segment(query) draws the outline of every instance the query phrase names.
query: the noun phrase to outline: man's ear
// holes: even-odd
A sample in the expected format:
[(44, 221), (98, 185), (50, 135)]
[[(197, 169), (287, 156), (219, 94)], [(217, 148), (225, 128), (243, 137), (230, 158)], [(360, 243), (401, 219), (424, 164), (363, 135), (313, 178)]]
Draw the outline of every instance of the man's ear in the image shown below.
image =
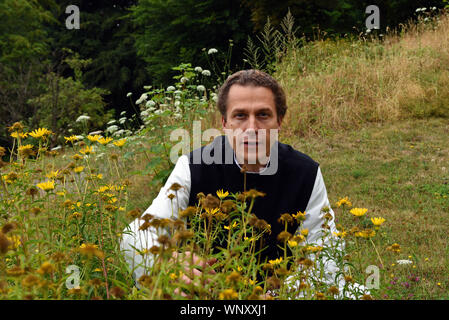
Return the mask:
[(225, 129), (226, 125), (226, 120), (225, 116), (222, 116), (221, 120), (222, 124), (222, 128)]
[(281, 129), (281, 125), (284, 117), (282, 116), (283, 117), (278, 117), (277, 121), (279, 126), (279, 129)]

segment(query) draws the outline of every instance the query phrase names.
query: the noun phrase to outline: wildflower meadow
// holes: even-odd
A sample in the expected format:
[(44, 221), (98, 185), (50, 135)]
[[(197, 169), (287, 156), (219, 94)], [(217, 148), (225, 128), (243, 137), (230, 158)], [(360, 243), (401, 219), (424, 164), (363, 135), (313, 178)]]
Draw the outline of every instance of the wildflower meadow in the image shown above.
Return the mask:
[[(141, 95), (130, 91), (127, 97), (138, 113), (138, 119), (124, 113), (118, 118), (111, 119), (104, 130), (91, 131), (91, 117), (86, 113), (73, 120), (79, 126), (57, 146), (51, 145), (53, 131), (44, 127), (28, 127), (20, 122), (11, 123), (7, 130), (13, 147), (0, 147), (0, 299), (161, 300), (280, 300), (301, 299), (326, 300), (349, 299), (447, 299), (449, 287), (446, 232), (449, 195), (448, 142), (449, 128), (447, 118), (416, 117), (417, 104), (391, 114), (391, 119), (374, 112), (348, 112), (348, 119), (334, 113), (330, 119), (312, 115), (312, 108), (291, 107), (287, 120), (288, 127), (279, 138), (318, 159), (326, 179), (331, 207), (322, 207), (321, 240), (312, 243), (307, 240), (309, 230), (302, 227), (293, 235), (286, 230), (291, 223), (303, 224), (308, 212), (285, 212), (277, 220), (286, 228), (276, 236), (282, 255), (273, 260), (261, 261), (262, 238), (272, 232), (271, 226), (252, 211), (254, 203), (267, 195), (255, 189), (245, 189), (235, 194), (221, 188), (214, 194), (198, 194), (196, 204), (173, 213), (172, 218), (161, 218), (144, 212), (165, 182), (175, 164), (170, 159), (177, 142), (170, 134), (180, 127), (191, 133), (194, 121), (200, 121), (204, 128), (219, 128), (220, 122), (215, 106), (217, 97), (210, 70), (185, 63), (174, 68), (173, 85), (166, 88), (143, 87)], [(338, 85), (319, 72), (325, 63), (333, 70), (344, 64), (330, 61), (340, 54), (339, 43), (334, 44), (334, 52), (318, 61), (307, 60), (314, 50), (329, 43), (319, 42), (288, 53), (277, 75), (286, 86), (292, 102), (304, 99), (306, 107), (320, 96), (300, 95), (291, 79), (291, 67), (294, 61), (310, 66), (310, 71), (304, 71), (303, 83), (333, 83), (328, 88), (338, 95)], [(136, 220), (140, 231), (154, 237), (158, 244), (144, 250), (135, 249), (134, 255), (141, 257), (143, 274), (136, 279), (121, 249), (121, 242), (129, 224)], [(370, 44), (364, 39), (349, 44), (362, 52), (356, 62), (375, 61), (381, 46), (388, 57), (388, 46), (378, 43)], [(408, 36), (430, 41), (430, 34), (439, 30), (436, 25), (409, 35), (388, 38), (393, 42), (411, 46)], [(445, 38), (438, 42), (447, 46), (439, 59), (448, 61), (447, 17), (442, 17), (440, 23), (445, 29)], [(323, 267), (331, 261), (337, 271), (331, 278), (323, 272)], [(176, 193), (183, 185), (172, 184), (170, 200), (176, 203)], [(435, 110), (446, 110), (432, 94)], [(443, 88), (444, 77), (432, 82), (439, 88)], [(416, 54), (415, 59), (425, 59), (425, 49)], [(338, 97), (354, 102), (355, 96), (346, 97), (345, 92)], [(211, 48), (204, 53), (212, 57), (218, 50)], [(373, 121), (360, 122), (364, 115)], [(414, 116), (402, 116), (411, 109)], [(301, 129), (309, 135), (296, 135)], [(194, 277), (197, 269), (202, 271), (200, 276)], [(330, 123), (341, 126), (333, 129)]]

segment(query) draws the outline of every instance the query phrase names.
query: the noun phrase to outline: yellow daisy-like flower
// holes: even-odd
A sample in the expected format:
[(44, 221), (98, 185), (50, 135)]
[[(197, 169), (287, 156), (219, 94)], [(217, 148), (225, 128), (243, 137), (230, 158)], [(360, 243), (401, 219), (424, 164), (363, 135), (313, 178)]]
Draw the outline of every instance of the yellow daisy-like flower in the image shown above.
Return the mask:
[(212, 208), (214, 209), (209, 208), (205, 208), (205, 210), (209, 216), (212, 216), (216, 214), (219, 210), (219, 208)]
[(12, 235), (11, 237), (7, 237), (7, 238), (10, 242), (11, 243), (8, 249), (13, 250), (17, 249), (21, 244), (21, 240), (20, 236), (16, 235)]
[(269, 262), (268, 260), (269, 264), (273, 265), (277, 265), (281, 263), (283, 260), (283, 258), (281, 257), (279, 258), (278, 258), (274, 260), (269, 260)]
[(304, 212), (299, 211), (295, 214), (291, 214), (293, 215), (291, 216), (299, 221), (301, 221), (305, 220), (306, 214), (305, 210)]
[(222, 300), (227, 300), (236, 299), (238, 298), (238, 294), (235, 290), (231, 288), (232, 289), (226, 289), (222, 291), (219, 295), (219, 299)]
[(93, 147), (87, 146), (85, 148), (79, 151), (81, 154), (88, 155), (92, 153), (93, 153)]
[(84, 169), (84, 167), (82, 166), (78, 166), (80, 167), (76, 167), (73, 169), (75, 173), (81, 173)]
[(112, 189), (111, 188), (110, 186), (103, 186), (99, 188), (99, 190), (98, 188), (96, 192), (99, 193), (103, 193)]
[(52, 179), (57, 178), (60, 173), (60, 171), (58, 170), (54, 171), (49, 172), (51, 173), (46, 174), (46, 177), (50, 179)]
[(64, 138), (66, 141), (67, 144), (69, 142), (72, 143), (76, 141), (78, 141), (78, 137), (74, 135), (68, 137), (64, 137)]
[(55, 185), (53, 180), (52, 180), (37, 184), (36, 186), (41, 189), (47, 192), (48, 192), (55, 189)]
[(357, 237), (368, 238), (375, 236), (376, 232), (374, 230), (368, 229), (366, 229), (355, 233), (356, 238)]
[(368, 210), (369, 209), (363, 208), (354, 208), (350, 210), (350, 213), (355, 216), (357, 217), (361, 217), (361, 216), (365, 215)]
[(28, 135), (28, 133), (16, 132), (18, 131), (14, 132), (11, 135), (11, 137), (16, 138), (16, 139), (21, 138), (23, 139), (27, 137)]
[(219, 198), (222, 199), (226, 198), (229, 194), (229, 192), (228, 191), (224, 192), (222, 188), (220, 191), (219, 189), (216, 193)]
[(373, 217), (375, 218), (371, 218), (371, 222), (372, 222), (374, 226), (378, 227), (382, 225), (386, 220), (384, 218), (380, 217)]
[(19, 154), (23, 155), (24, 156), (29, 156), (35, 154), (35, 152), (33, 150), (33, 145), (29, 144), (25, 145), (19, 146), (18, 150)]
[(344, 206), (348, 207), (352, 207), (352, 203), (349, 201), (348, 197), (343, 197), (345, 198), (340, 199), (336, 204), (337, 207)]
[(334, 235), (339, 238), (342, 239), (345, 237), (346, 237), (347, 233), (348, 232), (342, 231), (340, 232), (333, 232), (333, 236)]
[(234, 228), (238, 225), (236, 221), (234, 221), (232, 225), (226, 226), (224, 226), (224, 229), (229, 230)]
[(44, 138), (52, 134), (53, 132), (45, 128), (39, 128), (29, 133), (29, 135), (33, 137), (38, 139), (40, 138)]
[(174, 273), (172, 273), (169, 275), (170, 279), (175, 280), (179, 277)]
[(298, 244), (298, 242), (293, 240), (288, 240), (288, 245), (291, 247), (296, 247)]
[(303, 229), (299, 232), (304, 236), (307, 237), (309, 232), (309, 230), (307, 229)]
[(108, 138), (103, 138), (103, 137), (99, 139), (96, 141), (103, 145), (105, 145), (114, 140), (112, 139), (114, 138), (106, 137)]
[(102, 138), (102, 136), (100, 135), (88, 135), (87, 137), (89, 141), (93, 142), (97, 142), (98, 140)]
[(126, 142), (126, 137), (125, 139), (121, 139), (117, 141), (114, 141), (113, 144), (118, 147), (120, 147), (120, 148), (124, 146)]

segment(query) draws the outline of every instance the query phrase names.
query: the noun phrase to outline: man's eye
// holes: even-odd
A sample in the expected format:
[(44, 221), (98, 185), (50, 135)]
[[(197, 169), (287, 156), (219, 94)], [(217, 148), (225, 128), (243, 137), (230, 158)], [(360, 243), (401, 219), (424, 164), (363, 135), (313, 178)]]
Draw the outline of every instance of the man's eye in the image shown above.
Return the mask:
[(239, 113), (235, 115), (236, 118), (240, 118), (240, 119), (245, 117), (246, 115), (242, 113)]
[(267, 113), (261, 113), (260, 112), (259, 117), (264, 118), (266, 118), (270, 115)]

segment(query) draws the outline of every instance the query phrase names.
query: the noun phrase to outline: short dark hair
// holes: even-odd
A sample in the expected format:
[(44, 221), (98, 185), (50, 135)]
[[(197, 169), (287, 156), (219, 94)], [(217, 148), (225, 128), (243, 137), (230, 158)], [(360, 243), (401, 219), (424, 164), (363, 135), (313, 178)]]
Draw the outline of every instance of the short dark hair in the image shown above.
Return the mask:
[(277, 81), (270, 75), (262, 71), (253, 69), (242, 70), (230, 75), (219, 89), (218, 96), (217, 107), (222, 115), (226, 120), (227, 100), (229, 91), (232, 85), (237, 84), (243, 86), (247, 86), (249, 85), (265, 87), (271, 90), (274, 96), (275, 103), (278, 120), (280, 120), (285, 116), (287, 109), (286, 96), (284, 91)]

